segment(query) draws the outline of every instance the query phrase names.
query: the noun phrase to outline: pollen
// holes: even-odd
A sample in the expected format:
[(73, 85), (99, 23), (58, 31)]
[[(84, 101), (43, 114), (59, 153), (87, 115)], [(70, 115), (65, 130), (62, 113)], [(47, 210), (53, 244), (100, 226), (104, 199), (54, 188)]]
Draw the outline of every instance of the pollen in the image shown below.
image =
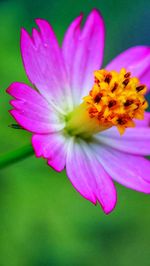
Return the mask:
[(104, 69), (95, 71), (94, 74), (94, 83), (89, 95), (83, 98), (84, 105), (86, 104), (89, 117), (98, 123), (101, 127), (108, 128), (114, 126), (116, 126), (120, 133), (122, 135), (128, 127), (135, 127), (134, 119), (138, 119), (142, 120), (144, 117), (144, 111), (149, 106), (144, 96), (147, 90), (146, 86), (140, 83), (139, 79), (131, 76), (131, 73), (122, 68), (120, 72), (112, 71), (108, 71)]

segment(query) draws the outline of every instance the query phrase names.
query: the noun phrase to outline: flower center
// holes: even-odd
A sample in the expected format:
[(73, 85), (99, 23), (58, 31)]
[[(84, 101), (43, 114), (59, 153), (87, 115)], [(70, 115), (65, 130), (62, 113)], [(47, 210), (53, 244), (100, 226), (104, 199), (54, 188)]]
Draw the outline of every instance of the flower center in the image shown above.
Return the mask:
[(78, 106), (68, 115), (67, 119), (66, 128), (70, 134), (75, 135), (81, 135), (85, 137), (95, 134), (103, 130), (105, 130), (113, 126), (116, 126), (122, 136), (126, 128), (131, 127), (135, 127), (134, 119), (143, 119), (145, 109), (149, 106), (144, 96), (147, 90), (146, 86), (140, 83), (139, 79), (135, 77), (131, 77), (131, 73), (122, 68), (120, 72), (112, 71), (108, 71), (103, 69), (94, 72), (95, 81), (93, 86), (88, 96), (85, 96), (82, 103)]

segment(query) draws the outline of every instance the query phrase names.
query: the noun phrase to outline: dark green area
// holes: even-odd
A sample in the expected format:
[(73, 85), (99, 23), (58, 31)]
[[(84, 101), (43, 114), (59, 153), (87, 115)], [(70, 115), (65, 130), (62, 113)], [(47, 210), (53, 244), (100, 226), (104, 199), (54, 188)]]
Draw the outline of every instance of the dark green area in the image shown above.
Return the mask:
[(22, 160), (29, 157), (30, 156), (34, 154), (33, 148), (31, 144), (29, 144), (27, 145), (12, 151), (8, 152), (4, 154), (0, 155), (0, 169), (4, 169), (4, 168), (12, 166), (12, 164), (14, 164), (21, 161)]
[[(108, 216), (104, 215), (99, 206), (95, 207), (76, 192), (68, 180), (65, 173), (57, 173), (47, 166), (45, 160), (37, 159), (33, 156), (4, 169), (0, 174), (0, 266), (81, 266), (135, 266), (150, 266), (150, 197), (122, 187), (117, 184), (118, 196), (118, 203), (114, 212)], [(0, 1), (0, 88), (0, 154), (17, 149), (29, 143), (31, 135), (23, 130), (16, 130), (7, 126), (14, 123), (8, 112), (10, 108), (8, 103), (10, 98), (4, 91), (12, 81), (28, 82), (22, 65), (19, 46), (20, 34), (20, 28), (24, 27), (30, 31), (35, 24), (33, 19), (40, 17), (49, 20), (52, 24), (60, 42), (69, 23), (82, 11), (87, 15), (93, 7), (99, 8), (103, 14), (106, 24), (107, 35), (106, 36), (105, 63), (122, 51), (132, 46), (141, 44), (150, 45), (150, 0), (123, 1), (115, 0), (65, 0), (44, 0), (30, 1), (32, 0), (17, 1)]]

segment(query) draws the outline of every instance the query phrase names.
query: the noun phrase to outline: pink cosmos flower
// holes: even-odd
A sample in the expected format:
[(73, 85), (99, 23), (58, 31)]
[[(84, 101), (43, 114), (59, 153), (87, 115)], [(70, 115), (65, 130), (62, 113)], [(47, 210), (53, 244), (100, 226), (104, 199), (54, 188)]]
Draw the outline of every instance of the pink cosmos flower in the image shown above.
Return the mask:
[(144, 120), (136, 120), (143, 118), (143, 112), (146, 107), (144, 98), (145, 85), (150, 88), (150, 48), (145, 46), (137, 46), (129, 49), (118, 56), (107, 65), (104, 70), (96, 71), (93, 76), (93, 71), (100, 69), (103, 61), (104, 45), (104, 22), (98, 10), (92, 10), (84, 25), (81, 29), (82, 15), (76, 18), (69, 27), (65, 35), (61, 49), (51, 27), (47, 21), (40, 19), (36, 19), (39, 30), (34, 28), (30, 37), (23, 28), (21, 34), (21, 52), (25, 69), (28, 77), (36, 90), (23, 83), (14, 82), (6, 91), (15, 98), (11, 103), (14, 108), (10, 113), (22, 127), (33, 133), (32, 142), (36, 156), (46, 158), (49, 165), (59, 172), (66, 168), (68, 177), (77, 191), (85, 198), (95, 204), (99, 202), (103, 210), (107, 214), (111, 212), (115, 206), (117, 197), (113, 180), (129, 188), (146, 193), (150, 193), (150, 162), (143, 157), (150, 154), (150, 114), (145, 111)]

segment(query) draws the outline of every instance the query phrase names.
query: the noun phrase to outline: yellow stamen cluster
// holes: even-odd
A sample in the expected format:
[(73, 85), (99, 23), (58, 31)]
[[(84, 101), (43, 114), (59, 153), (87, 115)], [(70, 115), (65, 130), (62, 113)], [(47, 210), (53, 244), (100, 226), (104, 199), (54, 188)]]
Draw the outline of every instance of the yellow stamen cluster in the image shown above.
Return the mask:
[(126, 128), (135, 126), (133, 119), (143, 119), (145, 110), (148, 106), (148, 104), (144, 97), (147, 89), (145, 85), (140, 84), (139, 79), (135, 77), (131, 77), (131, 73), (122, 68), (120, 72), (112, 71), (108, 71), (103, 69), (94, 72), (95, 80), (93, 87), (88, 96), (83, 98), (85, 104), (90, 118), (97, 122), (101, 126), (105, 128), (116, 126), (121, 134), (123, 134)]

